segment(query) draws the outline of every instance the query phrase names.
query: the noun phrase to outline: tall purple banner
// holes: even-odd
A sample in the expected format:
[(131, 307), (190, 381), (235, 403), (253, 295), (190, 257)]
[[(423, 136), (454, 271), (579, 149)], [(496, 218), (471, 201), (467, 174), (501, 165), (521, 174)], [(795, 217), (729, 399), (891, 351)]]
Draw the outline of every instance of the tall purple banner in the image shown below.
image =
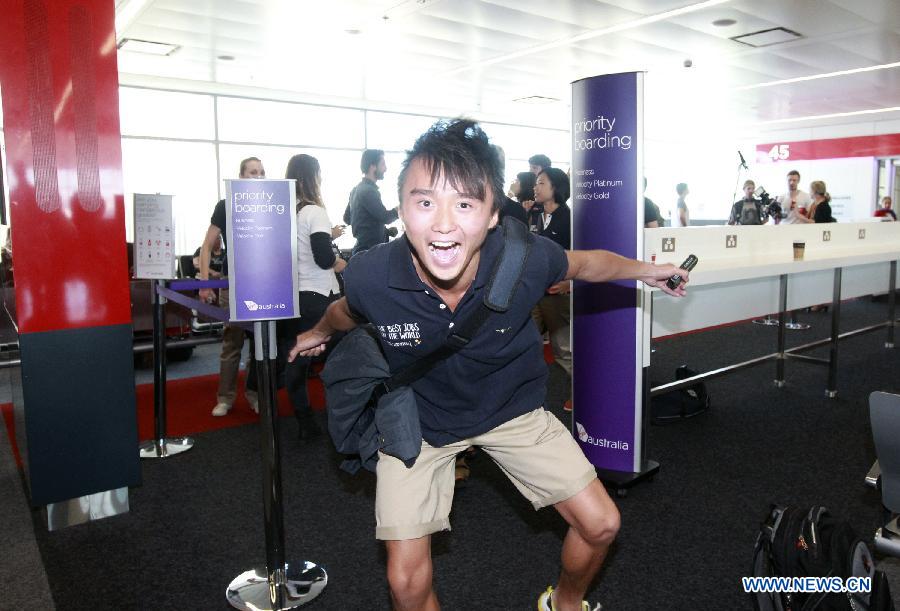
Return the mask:
[[(577, 81), (572, 84), (572, 179), (573, 249), (607, 249), (630, 258), (642, 258), (643, 213), (641, 193), (642, 169), (642, 73), (622, 73), (597, 76)], [(640, 289), (635, 281), (600, 284), (576, 283), (574, 288), (572, 325), (574, 434), (589, 460), (598, 468), (626, 472), (640, 472), (642, 355), (640, 346), (643, 320), (640, 308)]]
[(230, 306), (230, 319), (242, 321), (258, 321), (298, 317), (297, 254), (295, 202), (295, 180), (253, 179), (249, 180), (226, 180), (227, 251), (229, 274)]

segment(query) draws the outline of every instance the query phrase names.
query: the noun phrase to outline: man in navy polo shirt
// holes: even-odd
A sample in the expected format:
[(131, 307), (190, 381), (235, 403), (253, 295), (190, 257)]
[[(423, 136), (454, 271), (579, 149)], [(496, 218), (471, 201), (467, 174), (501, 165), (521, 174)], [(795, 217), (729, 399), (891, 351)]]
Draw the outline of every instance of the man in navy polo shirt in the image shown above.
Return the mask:
[[(688, 274), (672, 265), (655, 265), (627, 259), (606, 251), (565, 251), (547, 238), (535, 237), (526, 268), (508, 312), (492, 314), (470, 343), (413, 383), (424, 439), (419, 457), (410, 469), (397, 459), (381, 453), (377, 464), (376, 537), (386, 541), (387, 575), (394, 607), (400, 611), (440, 609), (432, 584), (431, 534), (447, 528), (454, 488), (454, 456), (475, 444), (489, 454), (536, 509), (553, 505), (571, 526), (562, 547), (562, 570), (558, 585), (539, 596), (539, 610), (582, 611), (588, 603), (582, 600), (619, 528), (619, 513), (568, 429), (541, 406), (548, 377), (541, 340), (529, 314), (547, 288), (567, 278), (595, 282), (636, 279), (675, 295), (684, 295), (683, 286), (672, 292), (664, 283), (674, 273)], [(496, 227), (503, 180), (498, 159), (483, 131), (473, 122), (461, 119), (435, 124), (410, 150), (399, 177), (400, 215), (406, 231), (404, 237), (354, 256), (344, 273), (346, 297), (332, 304), (314, 329), (300, 335), (290, 357), (320, 355), (333, 332), (350, 330), (364, 320), (375, 325), (392, 371), (398, 371), (439, 347), (451, 329), (478, 309), (494, 263), (503, 249), (503, 234)]]

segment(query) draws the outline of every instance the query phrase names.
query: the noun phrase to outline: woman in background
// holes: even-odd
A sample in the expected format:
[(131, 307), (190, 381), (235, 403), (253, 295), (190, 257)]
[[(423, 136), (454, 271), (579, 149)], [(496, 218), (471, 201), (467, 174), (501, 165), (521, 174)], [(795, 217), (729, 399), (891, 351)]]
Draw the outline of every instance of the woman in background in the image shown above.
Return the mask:
[(521, 172), (517, 174), (516, 180), (511, 184), (509, 193), (511, 197), (515, 198), (523, 207), (528, 215), (528, 225), (530, 230), (534, 232), (540, 231), (540, 226), (539, 221), (543, 211), (542, 205), (535, 207), (534, 194), (534, 189), (536, 178), (534, 174), (530, 172)]
[[(346, 265), (344, 260), (336, 256), (332, 246), (332, 240), (336, 232), (340, 235), (341, 227), (332, 227), (321, 197), (321, 175), (319, 161), (310, 155), (300, 154), (289, 159), (285, 177), (296, 181), (297, 248), (298, 271), (299, 309), (300, 317), (279, 321), (279, 340), (282, 344), (280, 352), (286, 355), (294, 344), (298, 334), (308, 330), (323, 316), (328, 305), (341, 296), (336, 274), (342, 272)], [(285, 387), (292, 403), (299, 426), (299, 439), (315, 437), (321, 435), (321, 429), (312, 417), (307, 388), (307, 374), (310, 362), (309, 357), (299, 357), (286, 364), (285, 375)]]
[(831, 197), (827, 191), (826, 184), (822, 181), (813, 181), (810, 185), (810, 192), (813, 202), (810, 206), (808, 212), (808, 218), (817, 223), (829, 223), (836, 222), (832, 215), (832, 210), (830, 205)]
[[(536, 180), (534, 191), (536, 205), (542, 204), (542, 215), (539, 234), (550, 239), (558, 244), (565, 250), (571, 250), (571, 211), (567, 204), (570, 194), (570, 182), (568, 176), (560, 169), (550, 167), (541, 171)], [(571, 281), (562, 281), (548, 289), (546, 294), (533, 309), (532, 316), (538, 327), (539, 332), (548, 334), (555, 362), (571, 377), (572, 361), (570, 342), (571, 328)], [(565, 411), (571, 410), (571, 399), (566, 399), (564, 406)]]

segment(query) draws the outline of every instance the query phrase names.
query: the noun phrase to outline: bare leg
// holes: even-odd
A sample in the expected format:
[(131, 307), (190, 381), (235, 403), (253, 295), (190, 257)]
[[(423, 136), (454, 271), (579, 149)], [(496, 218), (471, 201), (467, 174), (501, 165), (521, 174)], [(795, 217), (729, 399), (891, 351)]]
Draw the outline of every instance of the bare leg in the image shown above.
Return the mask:
[(387, 576), (395, 611), (440, 611), (440, 606), (432, 586), (432, 565), (430, 541), (429, 535), (418, 539), (386, 541), (387, 561)]
[(570, 527), (563, 544), (561, 556), (562, 570), (558, 585), (553, 595), (554, 603), (558, 611), (582, 611), (581, 602), (591, 582), (603, 564), (609, 548), (619, 529), (620, 517), (618, 510), (599, 480), (595, 480), (575, 496), (554, 506), (568, 523)]

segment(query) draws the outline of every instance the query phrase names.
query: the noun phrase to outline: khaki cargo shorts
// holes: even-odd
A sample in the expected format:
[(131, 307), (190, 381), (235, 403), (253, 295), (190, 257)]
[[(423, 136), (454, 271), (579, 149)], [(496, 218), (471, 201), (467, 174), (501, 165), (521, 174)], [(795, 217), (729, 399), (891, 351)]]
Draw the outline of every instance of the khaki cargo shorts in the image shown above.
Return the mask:
[(450, 528), (449, 518), (455, 485), (455, 457), (462, 451), (472, 446), (479, 446), (496, 462), (520, 492), (538, 509), (566, 500), (586, 488), (596, 477), (596, 472), (568, 430), (553, 414), (539, 408), (503, 424), (481, 435), (441, 447), (433, 447), (423, 440), (420, 454), (412, 468), (407, 468), (399, 459), (380, 453), (377, 465), (376, 514), (376, 539), (399, 540), (413, 539)]

